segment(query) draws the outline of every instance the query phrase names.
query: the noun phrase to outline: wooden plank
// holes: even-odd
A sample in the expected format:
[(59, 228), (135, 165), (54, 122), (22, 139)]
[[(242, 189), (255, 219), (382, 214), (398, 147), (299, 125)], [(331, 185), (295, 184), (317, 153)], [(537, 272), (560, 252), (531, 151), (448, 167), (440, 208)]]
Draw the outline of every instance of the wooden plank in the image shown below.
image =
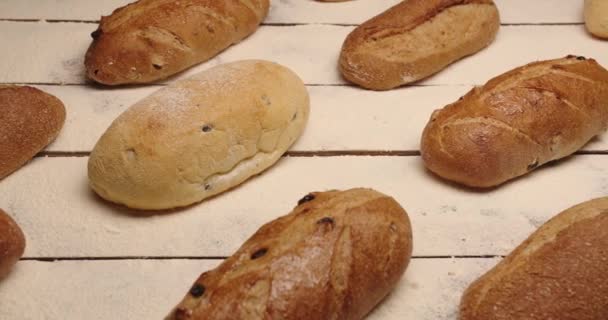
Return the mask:
[[(355, 151), (359, 150), (374, 151), (415, 151), (419, 149), (420, 135), (429, 118), (432, 111), (456, 100), (472, 87), (468, 86), (412, 87), (383, 92), (360, 90), (353, 87), (332, 86), (324, 87), (313, 86), (308, 87), (311, 97), (312, 110), (308, 126), (304, 134), (293, 147), (291, 151)], [(135, 102), (157, 90), (160, 86), (134, 87), (118, 89), (107, 89), (85, 86), (38, 86), (39, 88), (57, 96), (63, 101), (67, 109), (67, 120), (63, 130), (57, 140), (46, 150), (61, 152), (86, 152), (91, 151), (98, 138), (118, 115)], [(608, 151), (608, 134), (604, 134), (587, 145), (585, 151)]]
[[(0, 22), (0, 39), (6, 46), (14, 49), (5, 51), (0, 62), (0, 83), (85, 83), (83, 61), (85, 52), (91, 40), (89, 35), (96, 25), (77, 23), (50, 23)], [(467, 85), (484, 83), (491, 77), (534, 60), (561, 57), (571, 53), (594, 57), (601, 63), (608, 66), (608, 57), (605, 43), (593, 38), (586, 33), (582, 25), (562, 26), (508, 26), (502, 28), (495, 43), (480, 53), (454, 64), (439, 74), (419, 83), (425, 85)], [(337, 69), (337, 61), (342, 42), (353, 27), (326, 25), (301, 25), (297, 26), (265, 26), (245, 41), (227, 50), (211, 61), (193, 68), (176, 77), (183, 78), (218, 64), (237, 60), (255, 58), (272, 60), (288, 66), (298, 73), (307, 84), (345, 84)], [(315, 41), (304, 41), (300, 39), (315, 39)], [(564, 39), (568, 39), (568, 46), (564, 45)]]
[[(324, 3), (316, 1), (288, 0), (272, 1), (271, 11), (265, 23), (317, 23), (340, 24), (358, 24), (394, 5), (401, 0), (359, 0), (350, 2), (334, 3)], [(40, 19), (63, 20), (98, 20), (101, 15), (108, 15), (116, 8), (131, 2), (131, 0), (110, 0), (98, 1), (64, 0), (41, 1), (35, 0), (5, 0), (0, 2), (0, 19)], [(502, 22), (507, 24), (518, 23), (582, 23), (582, 1), (572, 0), (497, 0)]]
[(504, 255), (523, 240), (543, 222), (567, 207), (608, 193), (608, 168), (605, 156), (573, 156), (555, 165), (545, 167), (494, 190), (481, 192), (464, 189), (445, 183), (426, 172), (419, 157), (369, 157), (365, 156), (285, 158), (268, 171), (227, 193), (178, 212), (144, 218), (131, 211), (100, 201), (87, 186), (86, 158), (38, 158), (0, 183), (0, 205), (17, 219), (28, 237), (27, 257), (192, 256), (213, 257), (230, 255), (263, 224), (289, 212), (301, 197), (311, 191), (371, 187), (395, 197), (409, 213), (414, 227), (415, 256)]
[[(53, 262), (21, 261), (10, 277), (0, 284), (0, 318), (25, 320), (50, 319), (74, 320), (87, 319), (162, 319), (177, 304), (200, 273), (216, 265), (220, 261), (175, 260), (165, 261), (142, 260), (138, 261), (69, 261)], [(422, 319), (445, 320), (456, 320), (457, 309), (461, 294), (469, 283), (496, 263), (495, 259), (418, 259), (413, 261), (395, 291), (366, 319), (373, 320)]]

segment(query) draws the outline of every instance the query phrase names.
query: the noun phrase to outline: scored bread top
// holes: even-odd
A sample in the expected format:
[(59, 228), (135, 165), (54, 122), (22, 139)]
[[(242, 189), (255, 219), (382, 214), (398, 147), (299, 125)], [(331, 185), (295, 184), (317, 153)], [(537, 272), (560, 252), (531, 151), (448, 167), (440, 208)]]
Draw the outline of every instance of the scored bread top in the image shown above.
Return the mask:
[(109, 16), (102, 18), (99, 28), (92, 34), (94, 40), (86, 54), (85, 63), (89, 77), (98, 82), (111, 85), (130, 83), (144, 83), (166, 78), (195, 64), (207, 60), (229, 46), (238, 42), (253, 32), (265, 17), (269, 8), (269, 0), (227, 0), (223, 1), (209, 0), (140, 0), (116, 10)]
[(608, 198), (600, 198), (583, 203), (564, 211), (546, 223), (493, 269), (472, 284), (465, 293), (461, 303), (460, 320), (491, 320), (514, 319), (541, 320), (552, 319), (575, 320), (603, 320), (608, 318)]
[(515, 177), (526, 173), (545, 163), (570, 155), (580, 148), (594, 136), (605, 130), (608, 124), (608, 72), (594, 60), (581, 57), (570, 56), (566, 58), (532, 63), (512, 70), (491, 80), (482, 87), (474, 88), (458, 101), (434, 112), (422, 135), (421, 150), (423, 159), (430, 170), (447, 179), (475, 187), (495, 186)]
[(12, 173), (30, 160), (56, 138), (64, 124), (66, 116), (65, 107), (59, 99), (36, 88), (25, 86), (6, 86), (0, 86), (0, 180)]
[(315, 192), (303, 197), (292, 212), (263, 226), (230, 257), (214, 270), (203, 273), (191, 288), (189, 293), (167, 319), (174, 320), (267, 319), (281, 319), (300, 320), (325, 319), (360, 320), (395, 286), (408, 265), (412, 250), (412, 236), (410, 223), (406, 211), (392, 198), (370, 189), (352, 189), (345, 191)]
[(424, 78), (442, 69), (449, 64), (463, 57), (479, 51), (493, 40), (500, 24), (498, 12), (492, 0), (409, 0), (400, 3), (357, 27), (346, 39), (343, 45), (339, 63), (340, 69), (346, 79), (368, 89), (386, 90)]

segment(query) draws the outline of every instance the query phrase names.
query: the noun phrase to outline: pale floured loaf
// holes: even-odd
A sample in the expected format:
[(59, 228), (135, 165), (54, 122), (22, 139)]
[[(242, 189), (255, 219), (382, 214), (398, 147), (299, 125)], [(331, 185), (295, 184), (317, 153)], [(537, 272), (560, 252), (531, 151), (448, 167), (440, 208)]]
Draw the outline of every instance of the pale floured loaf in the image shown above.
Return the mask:
[(546, 320), (550, 319), (563, 320), (604, 320), (608, 318), (608, 198), (600, 198), (583, 203), (564, 211), (541, 227), (494, 268), (473, 283), (464, 293), (460, 308), (460, 320)]
[(585, 0), (584, 15), (586, 27), (589, 32), (597, 37), (601, 38), (608, 39), (608, 0)]
[(90, 185), (100, 196), (108, 200), (138, 209), (167, 209), (189, 205), (230, 189), (274, 164), (301, 134), (307, 121), (309, 113), (309, 97), (306, 89), (299, 77), (285, 67), (267, 61), (249, 60), (220, 65), (189, 78), (174, 83), (137, 103), (117, 118), (100, 139), (91, 154), (88, 165)]
[(343, 191), (317, 192), (309, 194), (302, 198), (292, 212), (264, 225), (231, 256), (215, 269), (202, 274), (191, 287), (187, 295), (171, 313), (167, 320), (283, 319), (288, 320), (359, 320), (364, 318), (397, 284), (408, 266), (412, 251), (412, 232), (410, 222), (406, 212), (393, 198), (373, 190), (360, 188)]
[(269, 0), (140, 0), (115, 10), (110, 16), (102, 17), (98, 30), (92, 33), (93, 41), (86, 54), (85, 63), (88, 77), (103, 84), (112, 85), (153, 82), (170, 76), (198, 63), (208, 60), (231, 45), (240, 41), (255, 31), (268, 13)]
[(357, 27), (345, 40), (340, 57), (339, 66), (342, 74), (347, 80), (367, 89), (380, 90), (387, 90), (425, 78), (443, 69), (455, 61), (479, 51), (490, 44), (494, 40), (500, 25), (499, 13), (492, 0), (407, 0), (400, 3)]
[(548, 162), (566, 157), (584, 146), (590, 139), (604, 131), (608, 126), (608, 72), (594, 60), (581, 57), (569, 56), (565, 58), (533, 63), (517, 68), (488, 81), (484, 86), (474, 88), (458, 101), (434, 112), (422, 135), (421, 146), (422, 157), (428, 169), (446, 179), (472, 187), (493, 187), (529, 172)]

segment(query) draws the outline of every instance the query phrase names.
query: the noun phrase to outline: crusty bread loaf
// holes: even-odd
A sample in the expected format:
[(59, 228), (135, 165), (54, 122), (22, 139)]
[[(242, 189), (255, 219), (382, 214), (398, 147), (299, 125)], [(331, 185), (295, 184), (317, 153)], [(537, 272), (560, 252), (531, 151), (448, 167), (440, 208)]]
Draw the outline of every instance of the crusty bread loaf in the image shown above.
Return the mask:
[(586, 27), (589, 32), (594, 35), (598, 37), (608, 39), (608, 0), (585, 0), (584, 9), (584, 15)]
[(255, 31), (267, 14), (269, 7), (269, 0), (141, 0), (116, 10), (109, 16), (102, 18), (99, 28), (92, 35), (94, 40), (86, 54), (85, 64), (88, 76), (95, 81), (109, 85), (140, 83), (147, 83), (168, 77), (196, 64), (208, 60), (231, 45), (240, 41)]
[(472, 284), (465, 293), (461, 301), (460, 320), (545, 320), (549, 319), (570, 320), (604, 320), (608, 318), (608, 197), (586, 202), (562, 212), (539, 229), (493, 269)]
[(482, 87), (475, 88), (458, 101), (434, 112), (422, 135), (421, 147), (422, 157), (428, 169), (442, 177), (472, 187), (492, 187), (528, 172), (550, 161), (568, 156), (583, 146), (592, 138), (608, 127), (608, 72), (594, 60), (571, 56), (566, 58), (533, 63), (515, 69), (491, 80)]
[(7, 213), (0, 209), (0, 280), (7, 275), (18, 260), (20, 259), (24, 252), (26, 240), (24, 234), (16, 223)]
[(227, 190), (266, 169), (277, 161), (303, 131), (309, 115), (309, 98), (306, 88), (300, 79), (288, 69), (272, 62), (251, 60), (231, 63), (212, 68), (187, 79), (175, 82), (137, 103), (116, 119), (100, 139), (91, 154), (88, 167), (91, 187), (103, 198), (137, 209), (166, 209), (190, 205)]
[(301, 320), (324, 319), (359, 320), (371, 311), (396, 285), (408, 265), (412, 250), (412, 232), (407, 214), (393, 198), (369, 189), (353, 189), (342, 192), (338, 191), (311, 193), (299, 201), (297, 207), (290, 213), (263, 226), (230, 257), (214, 270), (203, 273), (191, 288), (188, 294), (167, 319), (172, 320), (277, 319)]
[(60, 100), (53, 96), (35, 88), (24, 86), (0, 86), (0, 180), (12, 173), (21, 167), (56, 138), (64, 123), (66, 115), (64, 106)]
[(453, 62), (478, 51), (490, 44), (494, 39), (500, 24), (498, 11), (492, 0), (408, 0), (398, 4), (356, 28), (346, 39), (343, 45), (339, 63), (340, 70), (346, 79), (364, 88), (376, 90), (387, 90), (425, 78), (441, 70)]

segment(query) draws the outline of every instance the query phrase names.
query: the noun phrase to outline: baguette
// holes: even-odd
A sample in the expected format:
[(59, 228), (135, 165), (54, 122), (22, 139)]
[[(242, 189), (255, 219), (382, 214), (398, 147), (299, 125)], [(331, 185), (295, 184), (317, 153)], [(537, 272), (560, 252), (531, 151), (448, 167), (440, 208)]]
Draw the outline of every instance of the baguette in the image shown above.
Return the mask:
[(585, 20), (586, 28), (589, 32), (597, 37), (601, 38), (608, 39), (608, 0), (585, 0), (584, 7), (584, 16)]
[(460, 320), (509, 320), (513, 319), (540, 320), (552, 319), (567, 320), (604, 320), (608, 318), (608, 198), (600, 198), (580, 204), (561, 213), (540, 228), (493, 269), (472, 284), (463, 295), (460, 308)]
[(162, 210), (190, 205), (230, 189), (273, 165), (302, 133), (309, 116), (309, 98), (306, 88), (300, 79), (288, 69), (277, 64), (264, 61), (251, 60), (231, 63), (212, 68), (187, 79), (175, 82), (137, 103), (117, 118), (97, 143), (89, 159), (88, 168), (90, 185), (102, 198), (137, 209)]
[(444, 178), (472, 187), (493, 187), (519, 176), (523, 175), (548, 162), (568, 156), (584, 146), (590, 139), (604, 131), (608, 125), (608, 71), (600, 66), (595, 60), (581, 57), (570, 56), (566, 58), (532, 63), (515, 69), (491, 80), (482, 87), (474, 88), (458, 101), (434, 112), (422, 135), (421, 146), (422, 157), (429, 170)]
[(6, 277), (12, 268), (23, 255), (26, 241), (23, 233), (17, 224), (7, 213), (0, 209), (0, 280)]
[(57, 137), (65, 121), (66, 114), (64, 105), (59, 99), (36, 88), (24, 86), (0, 86), (0, 181), (4, 178), (23, 166)]
[(99, 28), (92, 33), (93, 41), (86, 54), (85, 64), (89, 78), (102, 84), (111, 85), (147, 83), (163, 79), (211, 58), (231, 45), (240, 41), (255, 31), (267, 14), (269, 7), (269, 0), (141, 0), (116, 10), (110, 16), (102, 17)]
[(443, 69), (450, 64), (464, 57), (480, 51), (494, 40), (500, 25), (499, 13), (492, 0), (408, 0), (400, 3), (359, 26), (347, 37), (343, 45), (339, 61), (339, 68), (345, 79), (367, 89), (380, 90), (387, 90), (425, 78)]
[(370, 189), (353, 189), (341, 192), (337, 191), (311, 193), (298, 202), (298, 206), (290, 213), (261, 227), (237, 252), (215, 269), (202, 274), (179, 305), (169, 314), (168, 320), (273, 319), (306, 320), (316, 319), (359, 320), (367, 314), (389, 293), (399, 280), (408, 265), (412, 250), (412, 235), (408, 215), (394, 199)]

